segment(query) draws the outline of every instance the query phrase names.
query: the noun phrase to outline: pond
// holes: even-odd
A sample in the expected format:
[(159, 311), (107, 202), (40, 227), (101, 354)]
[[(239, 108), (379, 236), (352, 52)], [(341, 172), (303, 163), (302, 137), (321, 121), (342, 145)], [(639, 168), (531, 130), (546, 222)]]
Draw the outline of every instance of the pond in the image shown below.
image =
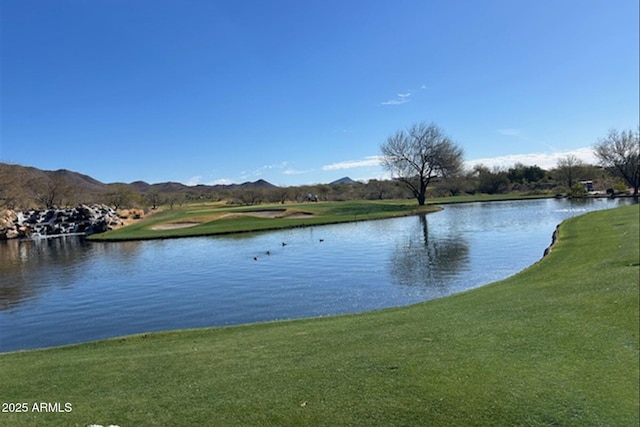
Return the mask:
[(113, 243), (89, 242), (80, 237), (0, 242), (0, 352), (55, 346), (143, 332), (237, 324), (358, 312), (410, 304), (446, 296), (505, 278), (537, 262), (549, 244), (554, 227), (565, 218), (593, 210), (609, 208), (632, 202), (624, 199), (566, 200), (543, 199), (537, 200), (445, 205), (443, 211), (426, 215), (374, 221), (312, 227), (230, 237), (204, 237), (168, 240)]

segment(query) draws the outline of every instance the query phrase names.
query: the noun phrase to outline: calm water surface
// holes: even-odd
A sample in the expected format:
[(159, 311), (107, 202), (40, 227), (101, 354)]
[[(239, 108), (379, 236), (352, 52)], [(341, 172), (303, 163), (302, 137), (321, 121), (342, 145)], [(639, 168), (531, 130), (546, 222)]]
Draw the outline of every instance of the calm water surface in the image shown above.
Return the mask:
[(443, 211), (427, 215), (376, 221), (314, 227), (233, 237), (209, 237), (140, 242), (98, 243), (75, 237), (29, 241), (0, 242), (0, 352), (61, 345), (142, 332), (234, 324), (355, 312), (405, 305), (449, 295), (505, 278), (538, 261), (549, 244), (554, 227), (565, 218), (592, 210), (616, 207), (630, 201), (605, 199), (581, 201), (546, 199), (542, 200), (447, 205)]

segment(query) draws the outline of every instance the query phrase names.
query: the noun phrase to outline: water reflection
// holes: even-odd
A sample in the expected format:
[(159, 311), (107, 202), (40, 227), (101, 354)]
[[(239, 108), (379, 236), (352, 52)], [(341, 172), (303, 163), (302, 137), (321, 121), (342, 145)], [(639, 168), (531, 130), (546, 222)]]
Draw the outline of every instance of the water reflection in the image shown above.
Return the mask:
[(21, 241), (16, 240), (0, 242), (0, 274), (3, 279), (0, 283), (0, 310), (10, 309), (36, 297), (52, 284), (49, 278), (54, 267), (61, 280), (56, 282), (61, 286), (74, 280), (73, 276), (77, 274), (75, 268), (69, 268), (78, 262), (78, 255), (86, 245), (81, 239), (63, 237), (62, 238)]
[(141, 332), (245, 323), (363, 311), (410, 304), (459, 292), (505, 278), (539, 260), (555, 226), (565, 218), (590, 210), (618, 206), (619, 201), (591, 201), (584, 203), (550, 199), (533, 201), (478, 203), (446, 206), (444, 210), (428, 215), (233, 236), (138, 242), (110, 243), (89, 242), (77, 237), (18, 242), (0, 242), (0, 352), (21, 349), (60, 345)]
[(99, 275), (101, 270), (95, 263), (96, 259), (110, 259), (122, 268), (133, 262), (140, 242), (128, 242), (116, 245), (90, 243), (80, 236), (64, 236), (62, 237), (41, 239), (0, 241), (0, 311), (13, 309), (34, 299), (54, 287), (60, 289), (71, 288), (80, 277), (87, 275), (87, 269)]
[(446, 286), (450, 277), (457, 274), (468, 261), (469, 248), (463, 236), (454, 234), (451, 230), (449, 235), (439, 236), (429, 235), (428, 216), (422, 215), (417, 217), (420, 233), (408, 234), (402, 242), (398, 242), (395, 249), (391, 254), (389, 264), (389, 270), (395, 284), (403, 286), (420, 286), (436, 288), (441, 288)]

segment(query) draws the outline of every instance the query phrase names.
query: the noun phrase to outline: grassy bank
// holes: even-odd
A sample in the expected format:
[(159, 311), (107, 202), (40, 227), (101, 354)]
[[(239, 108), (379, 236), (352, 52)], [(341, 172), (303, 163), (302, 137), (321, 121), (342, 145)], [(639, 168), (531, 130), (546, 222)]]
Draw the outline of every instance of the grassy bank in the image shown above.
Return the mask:
[(0, 395), (4, 402), (57, 402), (73, 404), (71, 413), (0, 413), (0, 426), (116, 424), (124, 426), (209, 425), (314, 425), (366, 425), (467, 426), (471, 425), (582, 426), (588, 425), (627, 426), (639, 425), (639, 359), (639, 209), (637, 205), (607, 211), (599, 211), (568, 220), (559, 229), (559, 240), (550, 255), (530, 268), (506, 280), (454, 296), (406, 307), (362, 314), (232, 327), (140, 335), (68, 347), (0, 355)]
[(526, 196), (514, 194), (492, 196), (484, 195), (449, 197), (431, 199), (427, 206), (419, 207), (414, 200), (390, 200), (380, 201), (360, 200), (354, 201), (286, 204), (270, 204), (240, 207), (229, 207), (222, 204), (195, 204), (162, 211), (134, 224), (110, 232), (89, 236), (90, 240), (107, 241), (135, 240), (186, 237), (284, 229), (289, 228), (357, 221), (381, 219), (430, 212), (437, 210), (436, 204), (459, 203), (479, 201), (512, 200), (528, 198), (537, 198), (549, 196)]
[(362, 201), (285, 204), (275, 204), (238, 207), (228, 207), (218, 204), (191, 205), (163, 211), (131, 225), (105, 233), (89, 236), (93, 240), (112, 241), (186, 237), (284, 229), (288, 228), (356, 221), (370, 220), (409, 215), (436, 210), (434, 206), (419, 207), (414, 201), (399, 201)]

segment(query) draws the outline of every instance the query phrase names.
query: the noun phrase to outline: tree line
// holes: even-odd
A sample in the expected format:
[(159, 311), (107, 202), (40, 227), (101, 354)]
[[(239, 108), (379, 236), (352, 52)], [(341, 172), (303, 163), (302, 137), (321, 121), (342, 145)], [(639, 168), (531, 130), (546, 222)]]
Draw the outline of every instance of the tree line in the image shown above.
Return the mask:
[(265, 203), (306, 202), (310, 193), (314, 200), (323, 201), (405, 199), (414, 199), (422, 205), (431, 197), (442, 197), (469, 194), (502, 194), (510, 192), (557, 195), (576, 197), (584, 196), (588, 189), (584, 181), (590, 181), (594, 190), (614, 195), (627, 192), (629, 187), (637, 197), (640, 177), (639, 151), (640, 140), (638, 132), (613, 130), (594, 144), (594, 151), (599, 160), (598, 165), (586, 164), (572, 154), (558, 160), (556, 167), (546, 170), (536, 165), (515, 164), (506, 168), (490, 167), (480, 164), (467, 171), (463, 166), (463, 151), (438, 125), (421, 123), (393, 134), (381, 145), (382, 165), (391, 175), (393, 179), (337, 184), (322, 184), (285, 187), (268, 186), (242, 187), (179, 186), (164, 190), (151, 186), (142, 190), (132, 184), (102, 184), (88, 177), (66, 171), (45, 172), (32, 168), (0, 163), (0, 208), (22, 209), (72, 206), (84, 203), (102, 203), (117, 208), (143, 207), (153, 209), (163, 206), (170, 208), (193, 202), (223, 202), (240, 205), (254, 205)]
[(606, 188), (608, 193), (624, 192), (629, 186), (637, 198), (640, 181), (640, 132), (611, 130), (608, 136), (597, 141), (593, 149), (600, 162), (597, 166), (583, 164), (577, 157), (570, 155), (559, 160), (557, 167), (548, 172), (539, 167), (517, 164), (506, 170), (498, 168), (490, 169), (482, 164), (474, 166), (472, 171), (464, 171), (463, 166), (463, 150), (436, 124), (419, 123), (392, 135), (381, 145), (382, 165), (396, 180), (403, 183), (420, 205), (425, 204), (429, 184), (435, 183), (436, 191), (453, 195), (476, 192), (494, 194), (512, 191), (553, 191), (571, 196), (582, 196), (593, 187), (593, 181)]

